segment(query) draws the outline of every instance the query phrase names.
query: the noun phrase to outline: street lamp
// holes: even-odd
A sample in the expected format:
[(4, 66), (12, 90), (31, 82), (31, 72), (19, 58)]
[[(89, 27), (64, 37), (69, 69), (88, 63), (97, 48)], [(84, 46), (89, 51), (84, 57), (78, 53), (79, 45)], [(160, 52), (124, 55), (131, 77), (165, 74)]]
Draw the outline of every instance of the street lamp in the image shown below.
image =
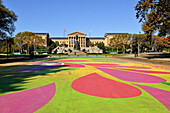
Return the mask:
[[(139, 34), (138, 41), (138, 56), (140, 53), (140, 44), (139, 39), (140, 35)], [(141, 32), (138, 33), (141, 34)]]

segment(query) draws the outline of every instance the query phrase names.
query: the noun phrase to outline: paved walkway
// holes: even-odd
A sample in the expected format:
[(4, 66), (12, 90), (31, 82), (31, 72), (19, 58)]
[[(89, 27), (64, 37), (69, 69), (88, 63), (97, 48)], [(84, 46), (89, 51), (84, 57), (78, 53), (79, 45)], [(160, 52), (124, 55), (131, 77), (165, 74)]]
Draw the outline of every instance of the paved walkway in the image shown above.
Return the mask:
[(140, 57), (140, 54), (139, 57), (134, 57), (134, 55), (132, 54), (129, 55), (121, 56), (115, 56), (115, 58), (118, 58), (126, 60), (132, 60), (141, 62), (145, 62), (157, 64), (168, 65), (170, 65), (170, 58), (152, 58)]

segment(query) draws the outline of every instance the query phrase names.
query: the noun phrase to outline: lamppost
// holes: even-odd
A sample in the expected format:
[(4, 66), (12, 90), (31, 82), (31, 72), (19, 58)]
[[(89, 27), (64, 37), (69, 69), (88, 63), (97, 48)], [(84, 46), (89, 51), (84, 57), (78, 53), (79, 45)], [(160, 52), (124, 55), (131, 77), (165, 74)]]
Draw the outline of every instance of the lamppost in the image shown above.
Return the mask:
[(140, 45), (139, 38), (142, 38), (140, 37), (141, 33), (142, 32), (139, 32), (138, 43), (138, 56), (140, 53)]
[(130, 41), (130, 45), (131, 49), (130, 54), (132, 54), (132, 42), (133, 44), (132, 40), (132, 36), (131, 34)]

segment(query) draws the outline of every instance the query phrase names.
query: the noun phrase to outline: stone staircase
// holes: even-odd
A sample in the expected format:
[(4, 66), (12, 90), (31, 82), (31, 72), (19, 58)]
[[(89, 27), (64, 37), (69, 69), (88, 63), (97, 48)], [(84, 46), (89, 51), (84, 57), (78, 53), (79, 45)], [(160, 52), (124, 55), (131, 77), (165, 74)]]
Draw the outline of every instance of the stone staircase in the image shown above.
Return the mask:
[(70, 53), (67, 54), (70, 55), (77, 55), (86, 54), (86, 53), (78, 50), (74, 50)]

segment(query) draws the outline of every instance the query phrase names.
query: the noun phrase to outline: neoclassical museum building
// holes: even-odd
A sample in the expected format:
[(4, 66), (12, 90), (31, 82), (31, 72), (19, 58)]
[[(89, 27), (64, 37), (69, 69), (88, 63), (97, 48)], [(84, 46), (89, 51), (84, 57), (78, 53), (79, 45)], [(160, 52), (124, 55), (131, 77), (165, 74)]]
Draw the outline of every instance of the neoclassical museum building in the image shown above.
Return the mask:
[(77, 32), (69, 33), (68, 36), (64, 37), (50, 37), (49, 33), (35, 33), (36, 35), (41, 36), (42, 36), (43, 39), (45, 39), (45, 43), (46, 42), (44, 46), (47, 47), (49, 46), (49, 41), (52, 40), (54, 42), (58, 41), (60, 45), (61, 44), (66, 44), (69, 46), (67, 47), (74, 48), (75, 43), (74, 45), (76, 38), (75, 40), (76, 36), (78, 36), (78, 40), (80, 47), (80, 48), (84, 48), (86, 47), (86, 43), (88, 39), (89, 40), (93, 43), (94, 43), (94, 44), (98, 42), (98, 43), (103, 42), (106, 47), (109, 46), (110, 40), (112, 38), (116, 35), (119, 34), (123, 34), (121, 33), (105, 33), (103, 37), (96, 37), (90, 36), (92, 37), (87, 37), (87, 35), (83, 33), (76, 31)]

